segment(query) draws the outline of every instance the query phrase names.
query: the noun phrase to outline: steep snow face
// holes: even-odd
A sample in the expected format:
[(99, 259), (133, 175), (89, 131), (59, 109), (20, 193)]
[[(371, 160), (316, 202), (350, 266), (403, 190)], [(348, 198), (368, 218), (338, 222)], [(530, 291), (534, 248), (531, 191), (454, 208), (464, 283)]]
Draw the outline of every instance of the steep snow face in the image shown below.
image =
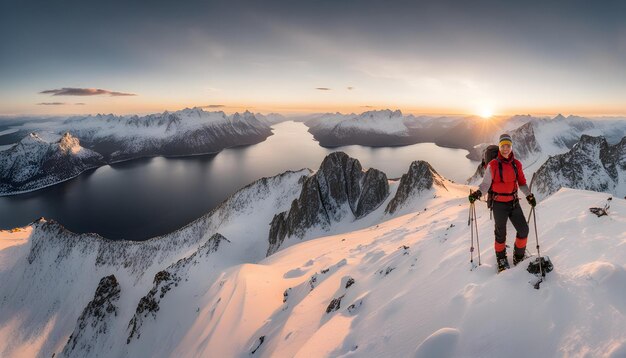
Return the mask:
[(580, 140), (569, 152), (551, 157), (539, 168), (533, 181), (533, 188), (538, 198), (544, 198), (564, 187), (589, 190), (608, 193), (622, 197), (626, 196), (626, 136), (618, 144), (610, 146), (604, 137), (594, 137), (583, 135)]
[[(626, 222), (626, 202), (618, 199), (608, 217), (598, 218), (587, 210), (606, 198), (602, 194), (564, 189), (538, 206), (537, 222), (542, 253), (551, 257), (555, 267), (537, 291), (531, 284), (536, 278), (525, 270), (529, 260), (497, 275), (491, 235), (482, 236), (482, 265), (470, 272), (466, 198), (464, 191), (451, 187), (451, 191), (427, 203), (427, 211), (413, 212), (358, 231), (304, 242), (284, 250), (255, 265), (239, 266), (227, 272), (208, 291), (194, 324), (174, 351), (174, 355), (261, 356), (343, 356), (354, 355), (366, 357), (397, 356), (433, 356), (429, 352), (446, 352), (448, 356), (505, 356), (510, 357), (578, 355), (620, 357), (626, 349), (626, 252), (624, 226)], [(485, 206), (477, 207), (479, 232), (491, 233), (494, 225)], [(506, 320), (497, 313), (506, 311)]]
[(88, 169), (102, 165), (104, 161), (100, 154), (82, 147), (78, 139), (67, 132), (61, 136), (50, 133), (31, 133), (10, 149), (0, 152), (0, 195), (9, 194), (32, 190), (73, 178)]
[[(221, 241), (219, 253), (207, 250), (210, 260), (202, 259), (202, 271), (193, 280), (211, 285), (225, 268), (243, 262), (257, 262), (265, 257), (269, 222), (277, 211), (286, 210), (299, 193), (302, 180), (311, 173), (305, 169), (295, 172), (287, 172), (273, 177), (261, 179), (241, 189), (211, 212), (177, 231), (142, 242), (110, 241), (93, 234), (73, 234), (56, 222), (42, 219), (35, 222), (26, 230), (0, 234), (0, 283), (3, 288), (0, 297), (0, 356), (36, 355), (49, 356), (64, 349), (71, 333), (76, 342), (69, 345), (65, 352), (72, 356), (95, 356), (82, 349), (102, 349), (106, 347), (117, 347), (123, 351), (118, 354), (99, 351), (99, 355), (124, 356), (130, 319), (136, 313), (138, 303), (153, 287), (153, 279), (156, 274), (181, 259), (210, 246), (218, 233), (228, 239)], [(92, 308), (83, 315), (96, 290), (101, 277), (114, 275), (120, 287), (120, 299), (110, 300), (118, 315), (107, 314), (99, 317)], [(101, 322), (106, 322), (104, 341), (92, 342), (94, 331), (100, 331)], [(81, 322), (94, 330), (80, 333)], [(203, 252), (194, 258), (205, 257)], [(144, 319), (143, 327), (149, 326)]]

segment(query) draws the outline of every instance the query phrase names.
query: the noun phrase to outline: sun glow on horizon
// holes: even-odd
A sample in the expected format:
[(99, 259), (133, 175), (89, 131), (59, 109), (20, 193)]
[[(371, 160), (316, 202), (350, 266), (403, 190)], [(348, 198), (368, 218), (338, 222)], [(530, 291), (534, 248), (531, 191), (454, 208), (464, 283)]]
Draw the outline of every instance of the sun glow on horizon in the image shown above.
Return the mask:
[(481, 117), (486, 120), (491, 118), (493, 115), (493, 111), (492, 109), (487, 107), (483, 107), (480, 111), (479, 113), (480, 117)]

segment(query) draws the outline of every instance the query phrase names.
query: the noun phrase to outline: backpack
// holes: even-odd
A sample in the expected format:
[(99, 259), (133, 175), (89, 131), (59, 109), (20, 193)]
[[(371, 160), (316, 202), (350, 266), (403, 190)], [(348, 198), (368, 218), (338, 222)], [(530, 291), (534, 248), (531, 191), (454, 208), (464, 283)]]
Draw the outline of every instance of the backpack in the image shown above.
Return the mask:
[(484, 151), (483, 155), (482, 164), (482, 165), (485, 170), (488, 164), (491, 160), (496, 159), (498, 155), (499, 149), (498, 145), (489, 145)]
[[(501, 181), (503, 181), (502, 166), (502, 162), (498, 159), (499, 145), (489, 145), (484, 151), (483, 155), (482, 164), (484, 169), (487, 170), (487, 167), (490, 162), (495, 159), (498, 161), (499, 171)], [(488, 194), (487, 205), (489, 209), (493, 209), (492, 208), (494, 197), (494, 193), (491, 186), (489, 187)], [(515, 173), (516, 181), (518, 177), (518, 170), (514, 160), (512, 164)]]

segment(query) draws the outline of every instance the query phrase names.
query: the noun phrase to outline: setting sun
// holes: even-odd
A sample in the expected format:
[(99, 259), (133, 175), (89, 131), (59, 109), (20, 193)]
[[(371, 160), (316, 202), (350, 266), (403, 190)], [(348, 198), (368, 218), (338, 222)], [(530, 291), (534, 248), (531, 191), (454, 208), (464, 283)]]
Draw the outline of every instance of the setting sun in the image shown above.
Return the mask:
[(493, 114), (493, 110), (490, 108), (482, 108), (480, 111), (479, 115), (484, 119), (489, 119)]

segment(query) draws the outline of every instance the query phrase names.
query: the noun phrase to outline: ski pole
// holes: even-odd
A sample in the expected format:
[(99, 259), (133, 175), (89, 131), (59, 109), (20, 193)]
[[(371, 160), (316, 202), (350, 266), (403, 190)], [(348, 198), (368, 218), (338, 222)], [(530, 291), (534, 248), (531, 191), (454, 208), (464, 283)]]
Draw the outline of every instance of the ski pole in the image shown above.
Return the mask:
[(475, 206), (473, 203), (472, 207), (473, 211), (473, 215), (476, 233), (476, 239), (477, 243), (478, 255), (479, 267), (481, 264), (480, 248), (478, 230), (476, 216)]
[[(476, 237), (478, 252), (478, 265), (481, 266), (480, 248), (479, 244), (478, 231), (476, 217), (475, 203), (473, 201), (470, 205), (468, 219), (468, 226), (470, 226), (471, 236), (470, 258), (470, 262), (473, 268), (474, 237), (474, 230), (476, 230)], [(472, 192), (470, 188), (470, 195)], [(475, 225), (472, 225), (472, 221), (473, 223)]]
[(534, 224), (534, 228), (536, 240), (536, 246), (538, 254), (539, 266), (542, 277), (545, 277), (545, 272), (543, 271), (542, 264), (542, 258), (540, 254), (540, 247), (538, 239), (537, 229), (536, 220), (536, 214), (535, 207), (532, 207), (529, 215), (528, 224), (530, 221), (530, 217), (532, 214)]
[(471, 238), (470, 257), (470, 262), (472, 265), (473, 268), (473, 259), (474, 245), (473, 226), (471, 225), (472, 217), (472, 208), (474, 204), (472, 202), (470, 205), (469, 212), (468, 221), (468, 225), (470, 228), (471, 234)]

